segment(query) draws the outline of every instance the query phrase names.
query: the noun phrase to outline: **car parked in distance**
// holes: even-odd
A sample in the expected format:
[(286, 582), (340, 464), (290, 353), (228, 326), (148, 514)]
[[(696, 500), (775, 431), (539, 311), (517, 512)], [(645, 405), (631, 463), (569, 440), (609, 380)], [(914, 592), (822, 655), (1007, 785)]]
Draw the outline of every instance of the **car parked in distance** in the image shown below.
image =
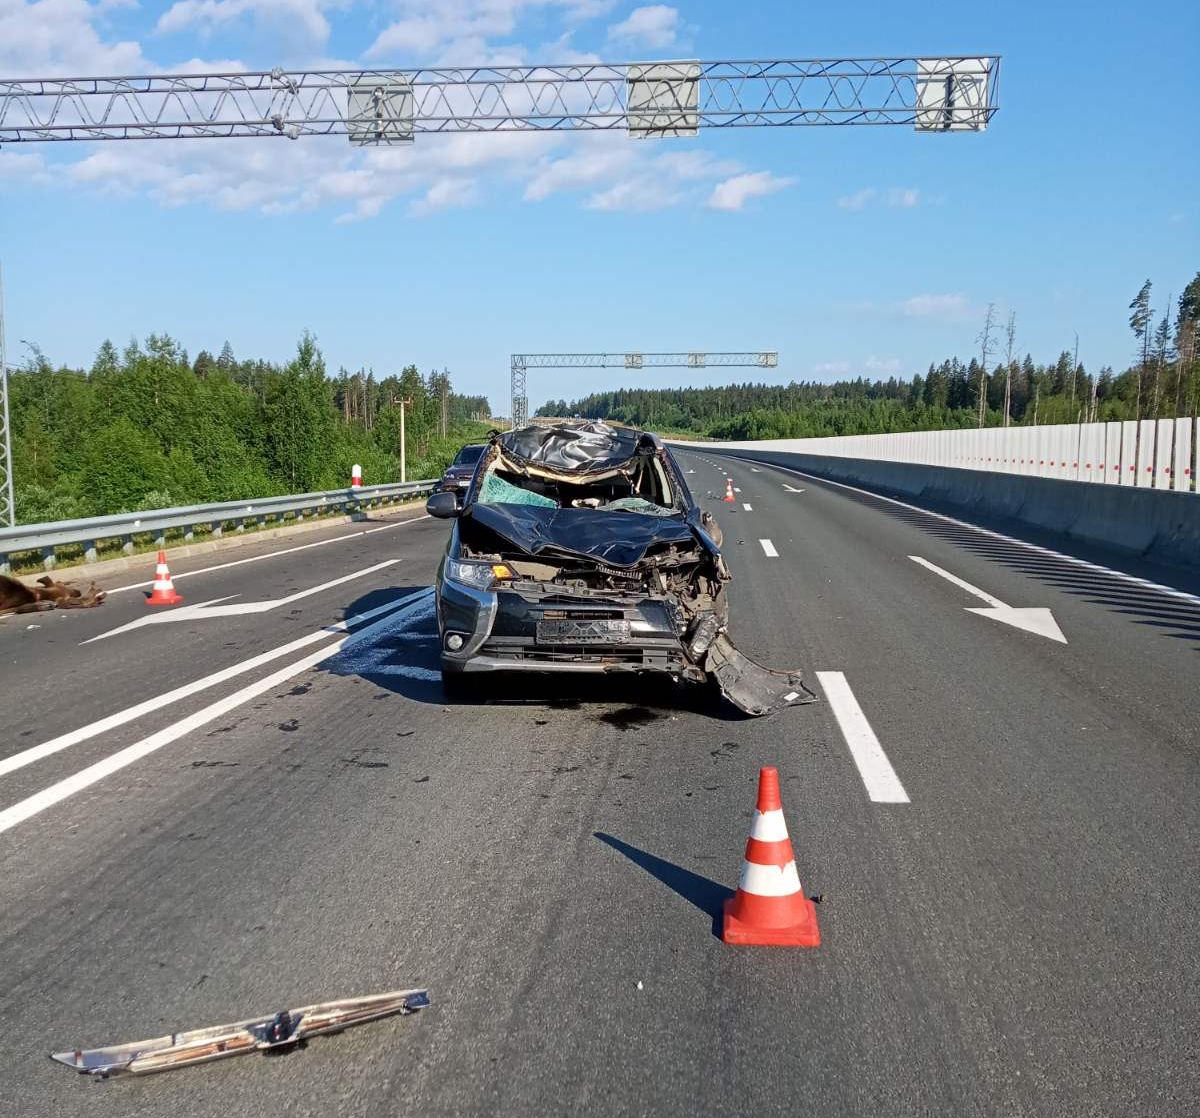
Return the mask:
[(469, 485), (476, 466), (486, 447), (486, 444), (469, 444), (462, 447), (455, 458), (433, 489), (433, 493), (442, 492), (452, 492), (461, 500)]

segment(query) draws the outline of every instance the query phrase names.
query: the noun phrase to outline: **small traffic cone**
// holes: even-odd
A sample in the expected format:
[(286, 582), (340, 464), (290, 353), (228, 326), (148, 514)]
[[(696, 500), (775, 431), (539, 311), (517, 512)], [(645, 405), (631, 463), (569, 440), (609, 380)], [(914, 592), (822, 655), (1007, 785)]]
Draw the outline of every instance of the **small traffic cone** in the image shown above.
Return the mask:
[(159, 551), (157, 559), (156, 571), (151, 593), (147, 599), (147, 604), (153, 606), (169, 606), (181, 603), (184, 599), (176, 593), (168, 568), (164, 551)]
[(732, 483), (732, 479), (727, 479), (727, 486), (725, 495), (723, 499), (726, 502), (734, 502), (736, 499), (734, 495)]
[(797, 874), (795, 861), (781, 806), (778, 772), (774, 767), (760, 768), (757, 806), (746, 848), (741, 876), (736, 894), (725, 902), (722, 939), (726, 944), (797, 946), (820, 946), (820, 936), (813, 902), (805, 897)]

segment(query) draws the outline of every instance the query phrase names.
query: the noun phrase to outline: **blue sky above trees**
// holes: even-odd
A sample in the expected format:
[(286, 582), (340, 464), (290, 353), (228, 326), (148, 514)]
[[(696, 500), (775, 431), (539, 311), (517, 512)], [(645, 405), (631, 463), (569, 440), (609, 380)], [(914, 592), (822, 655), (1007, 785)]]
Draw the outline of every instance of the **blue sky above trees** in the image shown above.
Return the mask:
[[(1200, 8), (1174, 0), (991, 4), (618, 3), (613, 0), (204, 0), (139, 4), (131, 0), (0, 0), (0, 70), (7, 76), (118, 74), (189, 68), (570, 61), (694, 57), (705, 59), (996, 52), (1004, 55), (999, 113), (985, 136), (919, 136), (904, 128), (745, 130), (649, 144), (610, 135), (420, 137), (410, 150), (352, 152), (344, 141), (246, 141), (7, 146), (0, 154), (0, 255), (6, 282), (10, 360), (33, 340), (55, 361), (88, 365), (100, 341), (166, 331), (194, 352), (230, 340), (237, 355), (288, 360), (303, 329), (314, 331), (332, 367), (450, 367), (457, 388), (504, 400), (509, 352), (558, 349), (780, 349), (779, 379), (910, 376), (951, 353), (969, 357), (988, 301), (1016, 311), (1019, 347), (1047, 361), (1075, 341), (1087, 366), (1124, 365), (1134, 354), (1125, 307), (1148, 276), (1160, 309), (1200, 268), (1195, 125)], [(531, 399), (575, 395), (628, 382), (616, 371), (530, 376)], [(646, 374), (651, 386), (694, 380), (682, 370)]]

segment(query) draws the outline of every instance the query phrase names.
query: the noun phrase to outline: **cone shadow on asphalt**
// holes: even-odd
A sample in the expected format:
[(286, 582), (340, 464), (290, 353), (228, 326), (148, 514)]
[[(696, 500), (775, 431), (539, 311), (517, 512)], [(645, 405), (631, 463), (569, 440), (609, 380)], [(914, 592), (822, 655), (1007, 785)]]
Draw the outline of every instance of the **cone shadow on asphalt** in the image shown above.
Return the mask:
[(723, 907), (726, 900), (734, 895), (733, 890), (707, 878), (646, 852), (604, 832), (593, 832), (594, 837), (620, 853), (709, 916), (712, 920), (711, 933), (720, 940), (722, 929)]

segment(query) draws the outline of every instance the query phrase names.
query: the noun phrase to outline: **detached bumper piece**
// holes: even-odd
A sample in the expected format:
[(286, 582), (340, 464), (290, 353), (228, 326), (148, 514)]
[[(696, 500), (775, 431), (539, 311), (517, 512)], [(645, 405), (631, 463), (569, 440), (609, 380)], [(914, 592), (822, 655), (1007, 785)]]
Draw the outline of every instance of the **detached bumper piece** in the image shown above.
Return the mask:
[(705, 662), (705, 669), (717, 682), (723, 695), (742, 712), (752, 716), (770, 715), (791, 706), (816, 702), (816, 695), (805, 686), (800, 673), (776, 671), (759, 665), (737, 650), (726, 634), (720, 633), (712, 643)]
[(349, 1027), (396, 1015), (407, 1015), (430, 1004), (426, 990), (405, 990), (304, 1006), (245, 1021), (199, 1029), (105, 1048), (54, 1053), (51, 1058), (84, 1074), (103, 1079), (110, 1076), (148, 1074), (258, 1051), (265, 1052), (284, 1050), (314, 1036), (339, 1032)]

